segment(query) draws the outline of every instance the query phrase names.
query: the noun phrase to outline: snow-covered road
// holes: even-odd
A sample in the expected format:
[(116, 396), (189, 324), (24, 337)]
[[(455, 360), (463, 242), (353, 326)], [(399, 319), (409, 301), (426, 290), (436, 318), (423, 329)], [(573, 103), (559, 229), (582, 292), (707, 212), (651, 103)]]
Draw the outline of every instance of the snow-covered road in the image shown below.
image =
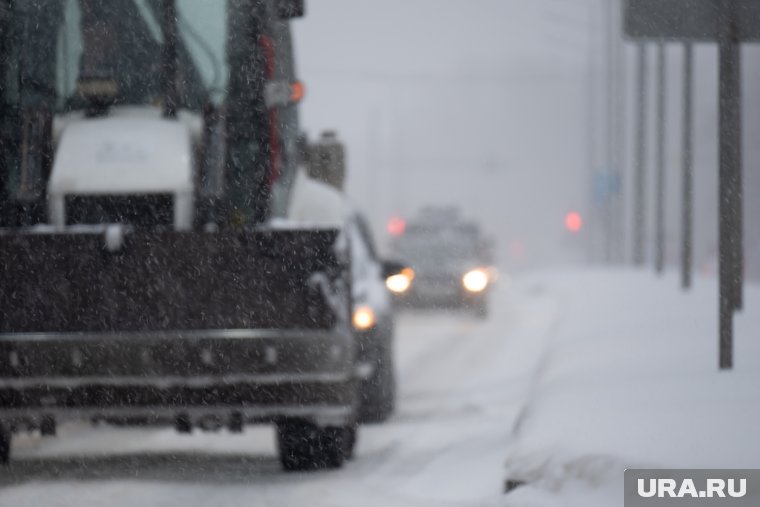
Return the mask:
[(151, 431), (65, 427), (57, 439), (19, 438), (14, 444), (14, 458), (11, 469), (0, 471), (0, 506), (77, 506), (103, 505), (131, 507), (152, 505), (177, 506), (275, 505), (280, 506), (454, 506), (503, 505), (504, 463), (515, 423), (534, 385), (546, 338), (554, 331), (561, 318), (563, 303), (544, 285), (526, 282), (513, 285), (505, 280), (494, 295), (491, 319), (482, 322), (466, 315), (432, 313), (403, 315), (399, 320), (396, 349), (400, 388), (399, 409), (390, 423), (362, 428), (356, 459), (340, 471), (294, 474), (281, 473), (276, 456), (272, 428), (252, 428), (241, 436), (223, 433), (180, 436), (169, 430)]
[[(418, 313), (400, 316), (396, 346), (400, 391), (399, 410), (389, 423), (361, 428), (356, 459), (341, 470), (287, 475), (280, 470), (271, 427), (252, 428), (242, 435), (214, 434), (178, 435), (168, 430), (139, 431), (77, 426), (63, 428), (56, 440), (29, 436), (15, 440), (11, 467), (0, 470), (0, 506), (235, 506), (424, 506), (489, 507), (566, 506), (605, 507), (622, 503), (622, 474), (625, 467), (760, 468), (760, 441), (754, 436), (760, 415), (760, 346), (760, 286), (747, 286), (744, 311), (736, 317), (736, 368), (730, 372), (717, 372), (717, 282), (710, 278), (697, 279), (693, 291), (685, 295), (679, 290), (675, 273), (658, 279), (647, 272), (628, 270), (575, 270), (529, 274), (501, 284), (494, 295), (492, 317), (484, 322), (463, 314)], [(505, 478), (526, 483), (508, 495), (502, 494)]]

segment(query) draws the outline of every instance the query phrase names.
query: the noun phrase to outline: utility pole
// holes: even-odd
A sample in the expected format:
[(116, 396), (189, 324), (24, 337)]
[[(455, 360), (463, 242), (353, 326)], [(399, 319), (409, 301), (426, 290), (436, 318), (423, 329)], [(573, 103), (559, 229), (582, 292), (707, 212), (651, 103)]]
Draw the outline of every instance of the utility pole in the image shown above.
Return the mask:
[(622, 16), (621, 0), (605, 0), (608, 7), (607, 18), (607, 79), (608, 83), (607, 100), (607, 134), (608, 183), (610, 199), (611, 231), (611, 261), (620, 263), (624, 261), (625, 233), (625, 212), (624, 172), (625, 120), (626, 113), (625, 102), (625, 54), (622, 35)]
[(687, 41), (684, 45), (683, 97), (682, 152), (682, 201), (681, 226), (682, 233), (681, 258), (681, 283), (684, 290), (689, 289), (692, 283), (693, 255), (693, 155), (693, 44)]
[(616, 123), (614, 127), (615, 134), (616, 186), (617, 193), (616, 236), (617, 247), (616, 256), (618, 262), (624, 263), (626, 258), (626, 220), (627, 198), (625, 172), (626, 174), (626, 165), (625, 161), (627, 121), (628, 112), (627, 107), (627, 68), (626, 50), (623, 37), (622, 0), (616, 0), (614, 11), (615, 15), (613, 20), (615, 28), (615, 58), (617, 84), (616, 91)]
[(606, 222), (605, 226), (606, 262), (614, 262), (620, 260), (621, 228), (621, 194), (620, 161), (618, 140), (620, 113), (618, 106), (620, 85), (618, 61), (620, 37), (618, 30), (618, 16), (620, 9), (618, 0), (603, 0), (606, 10), (604, 17), (606, 28), (605, 54), (606, 82), (605, 131), (604, 168), (605, 206)]
[(647, 54), (646, 44), (641, 42), (637, 44), (637, 77), (636, 124), (634, 189), (633, 238), (633, 261), (635, 266), (643, 266), (645, 262), (646, 212), (645, 192), (646, 188), (646, 136), (647, 114), (647, 83), (648, 79)]
[(588, 31), (588, 42), (587, 94), (586, 98), (588, 107), (586, 129), (587, 137), (588, 193), (589, 207), (593, 212), (590, 217), (592, 222), (588, 228), (588, 259), (592, 262), (604, 261), (604, 244), (606, 240), (605, 211), (603, 197), (599, 193), (599, 169), (601, 164), (600, 159), (599, 148), (604, 129), (602, 118), (603, 109), (599, 99), (602, 92), (601, 79), (602, 67), (598, 49), (602, 46), (602, 40), (600, 36), (601, 26), (599, 15), (601, 8), (600, 0), (588, 0), (588, 17), (591, 26)]
[(666, 184), (665, 173), (666, 125), (666, 76), (665, 45), (662, 41), (657, 44), (657, 133), (656, 156), (656, 179), (655, 240), (656, 244), (655, 259), (655, 269), (658, 274), (662, 274), (664, 268), (665, 246), (665, 188)]
[(720, 77), (719, 82), (720, 119), (719, 192), (719, 252), (720, 300), (719, 309), (720, 339), (720, 355), (719, 364), (721, 369), (731, 369), (733, 365), (733, 322), (734, 312), (741, 306), (742, 278), (741, 256), (737, 251), (741, 245), (741, 126), (741, 74), (740, 49), (736, 27), (736, 4), (731, 0), (729, 15), (724, 33), (719, 42)]

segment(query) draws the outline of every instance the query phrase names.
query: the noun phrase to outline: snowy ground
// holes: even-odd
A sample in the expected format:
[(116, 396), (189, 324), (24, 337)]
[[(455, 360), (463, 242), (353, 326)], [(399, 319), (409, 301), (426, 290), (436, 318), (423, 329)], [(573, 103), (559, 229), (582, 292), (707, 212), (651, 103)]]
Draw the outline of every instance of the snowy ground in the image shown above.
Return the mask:
[(747, 288), (744, 311), (736, 317), (735, 368), (729, 372), (718, 372), (716, 280), (698, 280), (695, 289), (686, 296), (677, 289), (677, 278), (672, 275), (660, 280), (634, 272), (622, 273), (591, 272), (579, 279), (577, 273), (534, 278), (535, 283), (544, 283), (562, 302), (561, 324), (548, 340), (529, 400), (518, 420), (508, 462), (509, 476), (529, 484), (509, 495), (507, 505), (563, 505), (606, 506), (622, 504), (622, 481), (624, 468), (760, 468), (760, 440), (756, 436), (760, 415), (760, 291), (756, 286)]
[[(738, 320), (737, 367), (733, 374), (716, 373), (715, 283), (701, 280), (693, 295), (681, 296), (672, 277), (658, 280), (648, 273), (585, 271), (526, 275), (512, 282), (504, 280), (494, 297), (491, 319), (483, 323), (465, 315), (413, 314), (400, 318), (397, 340), (397, 359), (401, 390), (398, 414), (387, 424), (362, 428), (356, 459), (340, 471), (297, 474), (282, 474), (275, 456), (273, 430), (262, 426), (240, 436), (228, 434), (179, 436), (170, 431), (139, 431), (67, 427), (56, 440), (25, 437), (15, 443), (12, 468), (0, 472), (0, 506), (178, 505), (377, 506), (603, 506), (622, 505), (622, 470), (627, 466), (713, 466), (760, 468), (760, 441), (751, 437), (760, 415), (760, 345), (749, 342), (760, 326), (760, 290), (748, 291), (745, 314)], [(528, 481), (508, 496), (501, 493), (506, 477)]]

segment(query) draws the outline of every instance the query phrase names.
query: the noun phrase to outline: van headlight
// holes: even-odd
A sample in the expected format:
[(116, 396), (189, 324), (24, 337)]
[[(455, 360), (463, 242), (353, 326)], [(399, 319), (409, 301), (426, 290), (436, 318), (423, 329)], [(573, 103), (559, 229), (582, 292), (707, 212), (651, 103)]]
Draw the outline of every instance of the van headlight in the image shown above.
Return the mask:
[(465, 274), (462, 279), (462, 283), (464, 287), (468, 292), (477, 293), (484, 291), (488, 285), (489, 281), (488, 273), (483, 269), (473, 269)]
[(363, 331), (370, 329), (376, 324), (376, 317), (374, 311), (369, 306), (363, 305), (355, 308), (353, 315), (353, 325), (356, 330)]

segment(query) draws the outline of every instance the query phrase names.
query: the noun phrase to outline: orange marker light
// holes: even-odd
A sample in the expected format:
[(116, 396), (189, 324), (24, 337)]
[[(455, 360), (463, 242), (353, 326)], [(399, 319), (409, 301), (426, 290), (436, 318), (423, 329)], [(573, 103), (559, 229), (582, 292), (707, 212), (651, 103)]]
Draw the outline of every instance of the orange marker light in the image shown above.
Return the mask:
[(299, 81), (297, 81), (291, 84), (291, 96), (290, 98), (292, 102), (300, 102), (304, 98), (305, 94), (305, 87), (303, 83)]

